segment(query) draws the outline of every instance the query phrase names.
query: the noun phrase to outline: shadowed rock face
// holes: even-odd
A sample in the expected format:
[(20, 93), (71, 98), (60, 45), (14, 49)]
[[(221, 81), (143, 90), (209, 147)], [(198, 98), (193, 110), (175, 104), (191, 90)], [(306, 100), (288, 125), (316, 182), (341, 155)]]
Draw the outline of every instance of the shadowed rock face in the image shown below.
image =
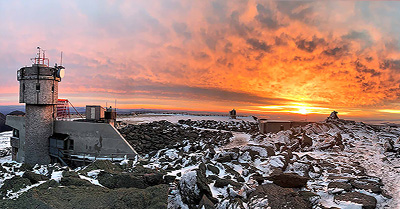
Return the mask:
[(334, 200), (343, 201), (353, 202), (355, 203), (362, 204), (362, 208), (365, 209), (375, 209), (376, 207), (377, 201), (374, 197), (364, 194), (357, 192), (348, 192), (350, 193), (346, 193), (339, 195), (335, 196)]
[(249, 199), (262, 199), (266, 198), (268, 201), (268, 206), (272, 208), (289, 208), (298, 209), (311, 208), (311, 204), (303, 198), (300, 194), (296, 192), (292, 189), (287, 188), (283, 188), (277, 185), (273, 184), (266, 184), (256, 187), (255, 191), (250, 194)]
[[(169, 185), (164, 183), (163, 175), (158, 171), (140, 166), (134, 168), (130, 167), (131, 170), (123, 169), (123, 166), (115, 165), (108, 161), (99, 161), (89, 166), (85, 169), (78, 172), (57, 167), (47, 169), (50, 170), (55, 169), (62, 172), (62, 176), (59, 183), (53, 180), (49, 180), (48, 176), (35, 173), (27, 170), (22, 177), (16, 176), (5, 181), (3, 187), (0, 188), (0, 194), (4, 196), (9, 191), (15, 192), (32, 184), (31, 182), (39, 184), (24, 193), (16, 200), (6, 199), (0, 199), (0, 208), (97, 208), (167, 208), (168, 191)], [(115, 177), (120, 181), (112, 181), (103, 177), (99, 174), (95, 178), (104, 183), (104, 187), (99, 186), (81, 177), (94, 170), (103, 170), (104, 175)], [(127, 178), (122, 178), (122, 176), (127, 176)]]
[(3, 198), (9, 191), (15, 192), (20, 190), (20, 189), (25, 187), (31, 185), (31, 183), (29, 179), (20, 177), (18, 176), (14, 176), (13, 178), (5, 180), (1, 188), (0, 189), (0, 194)]
[(274, 183), (275, 184), (285, 188), (298, 188), (305, 187), (309, 178), (301, 176), (295, 173), (281, 173), (283, 172), (279, 170), (275, 170), (271, 175), (271, 176), (266, 179), (273, 181)]
[[(193, 142), (202, 141), (210, 146), (217, 145), (221, 146), (227, 144), (233, 135), (229, 132), (214, 132), (206, 130), (201, 130), (190, 127), (185, 127), (181, 125), (175, 124), (165, 121), (158, 121), (146, 124), (134, 125), (129, 125), (123, 128), (119, 129), (120, 132), (133, 148), (140, 154), (148, 154), (164, 148), (171, 148), (184, 147), (183, 141), (187, 140)], [(201, 147), (193, 147), (191, 151), (197, 151), (195, 150)]]
[(4, 200), (0, 201), (0, 208), (59, 208), (63, 209), (72, 208), (91, 208), (95, 209), (100, 208), (137, 208), (141, 209), (154, 208), (167, 208), (168, 185), (163, 184), (144, 189), (130, 188), (124, 188), (112, 190), (106, 188), (98, 187), (74, 186), (47, 188), (35, 188), (25, 193), (16, 200)]

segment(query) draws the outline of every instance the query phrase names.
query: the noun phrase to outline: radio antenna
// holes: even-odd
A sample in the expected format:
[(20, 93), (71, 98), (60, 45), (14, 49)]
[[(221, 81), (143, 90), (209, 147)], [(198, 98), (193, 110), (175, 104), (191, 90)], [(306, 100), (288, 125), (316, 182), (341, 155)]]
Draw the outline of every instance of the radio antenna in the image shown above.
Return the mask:
[(63, 52), (61, 50), (61, 57), (60, 64), (62, 67), (63, 56)]

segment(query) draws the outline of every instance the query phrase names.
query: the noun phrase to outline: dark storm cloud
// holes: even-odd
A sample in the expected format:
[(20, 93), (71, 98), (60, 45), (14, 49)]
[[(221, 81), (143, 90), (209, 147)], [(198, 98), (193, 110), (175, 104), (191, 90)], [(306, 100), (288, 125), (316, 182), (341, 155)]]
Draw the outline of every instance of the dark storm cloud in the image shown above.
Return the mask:
[(271, 52), (271, 50), (272, 46), (267, 44), (266, 42), (256, 39), (252, 38), (251, 39), (247, 39), (247, 44), (251, 45), (254, 50), (258, 50), (266, 52)]
[(362, 84), (362, 91), (365, 92), (371, 91), (375, 89), (376, 85), (376, 83), (374, 82), (365, 82), (363, 83)]
[(348, 48), (347, 46), (343, 46), (341, 47), (337, 47), (324, 50), (322, 53), (328, 56), (336, 57), (339, 58), (344, 55), (348, 52)]
[(275, 45), (278, 46), (286, 46), (288, 43), (287, 38), (288, 40), (288, 35), (283, 33), (284, 34), (279, 35), (281, 36), (276, 36), (275, 39)]
[(202, 28), (200, 31), (200, 33), (202, 37), (203, 40), (208, 47), (210, 49), (214, 51), (215, 51), (218, 40), (217, 36), (218, 31), (214, 31), (212, 34), (210, 31), (206, 31), (206, 29)]
[(257, 10), (258, 14), (255, 17), (255, 19), (259, 21), (262, 25), (270, 29), (277, 29), (283, 26), (283, 25), (280, 24), (276, 18), (276, 17), (272, 11), (261, 4), (257, 4)]
[(342, 36), (342, 38), (347, 39), (358, 39), (369, 40), (371, 39), (369, 34), (368, 31), (353, 31), (355, 30), (351, 31), (345, 35)]
[(383, 69), (389, 69), (397, 71), (400, 71), (400, 60), (384, 60), (384, 61), (380, 63), (380, 68)]
[(365, 30), (361, 31), (357, 31), (353, 30), (351, 31), (345, 35), (344, 34), (341, 38), (345, 40), (347, 39), (348, 40), (361, 41), (362, 44), (363, 42), (363, 48), (365, 48), (371, 46), (373, 42), (371, 36), (368, 31)]
[(207, 53), (203, 52), (194, 52), (192, 53), (195, 59), (200, 60), (207, 60), (211, 58)]
[(239, 17), (240, 15), (238, 11), (233, 11), (231, 15), (230, 25), (231, 27), (239, 36), (244, 37), (250, 32), (252, 31), (251, 27), (250, 27), (245, 24), (240, 22)]
[(173, 26), (174, 31), (178, 34), (182, 35), (183, 36), (187, 39), (190, 39), (191, 37), (191, 33), (188, 28), (186, 23), (182, 23), (174, 22), (172, 26)]
[(325, 43), (324, 39), (322, 38), (317, 38), (315, 35), (311, 41), (310, 41), (303, 39), (296, 41), (297, 48), (298, 48), (304, 51), (309, 52), (313, 52), (317, 47), (317, 46), (322, 44)]
[(374, 70), (376, 69), (369, 68), (365, 65), (363, 64), (358, 60), (353, 64), (355, 64), (355, 68), (357, 72), (364, 74), (370, 74), (372, 78), (373, 77), (380, 76), (381, 74), (381, 72)]
[(312, 14), (313, 10), (313, 8), (310, 4), (313, 2), (303, 1), (277, 1), (277, 7), (279, 11), (289, 16), (290, 18), (298, 20), (305, 21), (307, 20), (308, 15)]
[(211, 3), (212, 8), (211, 6), (213, 13), (212, 11), (213, 16), (212, 19), (215, 19), (215, 16), (218, 17), (218, 18), (220, 22), (224, 22), (226, 21), (227, 7), (226, 5), (227, 1), (221, 0), (216, 0)]

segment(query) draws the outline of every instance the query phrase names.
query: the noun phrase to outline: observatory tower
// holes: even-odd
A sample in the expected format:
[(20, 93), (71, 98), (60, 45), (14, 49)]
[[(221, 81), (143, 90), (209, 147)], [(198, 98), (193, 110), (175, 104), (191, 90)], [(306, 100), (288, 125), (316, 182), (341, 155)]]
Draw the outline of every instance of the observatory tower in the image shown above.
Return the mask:
[(20, 85), (19, 103), (26, 103), (25, 128), (25, 142), (24, 146), (25, 150), (25, 157), (24, 161), (29, 164), (46, 164), (50, 163), (49, 148), (49, 137), (53, 135), (54, 121), (57, 116), (57, 112), (56, 107), (58, 99), (58, 84), (64, 75), (64, 67), (55, 65), (54, 67), (49, 67), (49, 60), (45, 56), (45, 51), (38, 48), (37, 57), (31, 59), (33, 63), (31, 67), (24, 67), (17, 71), (17, 79)]

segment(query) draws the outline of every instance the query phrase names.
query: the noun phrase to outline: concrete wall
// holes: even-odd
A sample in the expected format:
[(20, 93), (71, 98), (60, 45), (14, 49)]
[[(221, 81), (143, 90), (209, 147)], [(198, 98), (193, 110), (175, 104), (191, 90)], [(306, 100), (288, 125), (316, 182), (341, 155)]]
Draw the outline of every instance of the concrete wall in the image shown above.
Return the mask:
[(137, 154), (134, 150), (118, 131), (114, 127), (109, 124), (105, 123), (93, 123), (87, 122), (65, 121), (55, 121), (55, 128), (54, 132), (57, 133), (68, 134), (71, 140), (74, 140), (74, 150), (77, 154), (82, 153), (91, 153), (103, 156), (112, 154), (121, 153), (120, 157), (124, 157), (124, 154), (129, 154), (129, 157), (133, 157)]
[(301, 122), (297, 121), (298, 122), (295, 121), (293, 122), (292, 123), (292, 127), (295, 127), (304, 126), (311, 123), (312, 122), (308, 122), (300, 121)]
[(6, 122), (6, 124), (14, 128), (15, 129), (19, 130), (19, 141), (18, 146), (18, 152), (16, 156), (16, 159), (12, 159), (15, 160), (18, 162), (24, 162), (25, 160), (25, 151), (24, 153), (25, 147), (25, 117), (23, 116), (21, 116), (7, 115)]
[(259, 119), (259, 129), (261, 133), (271, 133), (269, 132), (275, 133), (281, 131), (283, 127), (283, 130), (288, 130), (291, 128), (295, 127), (304, 126), (310, 123), (311, 122), (307, 122), (283, 121), (270, 121), (261, 119), (260, 121)]
[(263, 133), (267, 133), (271, 132), (273, 133), (278, 132), (282, 130), (287, 130), (291, 128), (291, 122), (263, 122), (259, 124), (260, 128), (260, 132)]

